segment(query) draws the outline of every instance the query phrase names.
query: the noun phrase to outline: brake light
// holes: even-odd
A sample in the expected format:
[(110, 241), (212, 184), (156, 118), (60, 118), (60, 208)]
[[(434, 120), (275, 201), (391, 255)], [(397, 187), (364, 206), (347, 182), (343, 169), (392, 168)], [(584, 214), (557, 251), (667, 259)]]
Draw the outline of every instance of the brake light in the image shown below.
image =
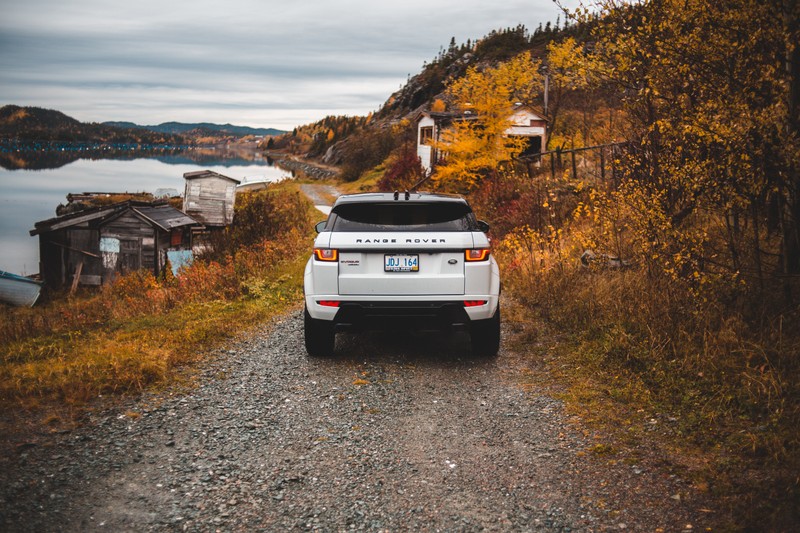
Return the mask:
[(490, 253), (490, 248), (482, 248), (480, 249), (471, 249), (465, 250), (465, 260), (468, 262), (474, 262), (485, 261), (489, 259)]
[(315, 258), (320, 261), (333, 262), (338, 260), (338, 249), (330, 249), (314, 248), (314, 254)]
[(465, 307), (475, 307), (484, 305), (488, 302), (485, 300), (468, 300), (463, 302)]
[(317, 302), (317, 303), (322, 306), (331, 307), (339, 307), (340, 305), (340, 301), (335, 301), (321, 300)]

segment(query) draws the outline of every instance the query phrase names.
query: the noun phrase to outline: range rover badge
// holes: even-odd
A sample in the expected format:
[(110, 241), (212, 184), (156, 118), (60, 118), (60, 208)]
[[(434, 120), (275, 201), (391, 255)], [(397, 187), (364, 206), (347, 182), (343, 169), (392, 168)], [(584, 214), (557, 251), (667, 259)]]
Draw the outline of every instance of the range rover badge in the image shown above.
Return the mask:
[(447, 262), (451, 265), (453, 265), (457, 264), (458, 261), (455, 259), (451, 259)]

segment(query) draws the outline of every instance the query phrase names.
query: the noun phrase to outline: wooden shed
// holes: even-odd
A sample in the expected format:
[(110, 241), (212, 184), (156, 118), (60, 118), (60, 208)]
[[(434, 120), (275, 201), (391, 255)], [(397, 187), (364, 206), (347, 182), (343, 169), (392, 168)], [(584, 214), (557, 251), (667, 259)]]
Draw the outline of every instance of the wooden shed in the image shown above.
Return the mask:
[(185, 191), (183, 203), (183, 211), (188, 215), (203, 223), (209, 229), (220, 228), (231, 224), (233, 220), (236, 188), (240, 181), (209, 170), (189, 172), (184, 174), (185, 184)]
[(192, 249), (192, 228), (202, 227), (202, 224), (166, 203), (156, 204), (127, 201), (106, 206), (97, 207), (39, 222), (29, 234), (39, 236), (40, 258), (40, 273), (47, 286), (56, 288), (77, 282), (86, 285), (99, 285), (110, 281), (119, 274), (140, 269), (147, 269), (157, 276), (162, 273), (167, 264), (168, 253), (181, 252), (176, 256), (186, 260)]

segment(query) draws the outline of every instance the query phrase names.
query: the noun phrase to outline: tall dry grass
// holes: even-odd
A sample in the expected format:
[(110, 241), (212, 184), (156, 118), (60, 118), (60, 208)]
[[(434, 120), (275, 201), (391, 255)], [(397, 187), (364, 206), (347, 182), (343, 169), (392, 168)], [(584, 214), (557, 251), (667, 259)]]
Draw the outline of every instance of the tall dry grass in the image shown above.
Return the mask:
[(45, 306), (28, 309), (1, 309), (0, 325), (0, 400), (7, 402), (35, 403), (39, 400), (82, 403), (99, 394), (133, 391), (169, 378), (181, 366), (202, 359), (210, 349), (241, 329), (263, 320), (298, 301), (302, 285), (302, 268), (310, 241), (312, 206), (292, 190), (274, 189), (261, 194), (271, 198), (266, 202), (248, 197), (237, 210), (245, 220), (267, 204), (280, 204), (283, 208), (269, 219), (269, 228), (260, 227), (251, 234), (238, 228), (237, 247), (229, 247), (215, 259), (196, 260), (176, 276), (167, 275), (158, 280), (149, 272), (139, 271), (121, 277), (97, 291), (50, 302)]
[[(635, 434), (629, 413), (661, 413), (674, 432), (673, 449), (703, 456), (699, 484), (730, 503), (729, 515), (740, 524), (774, 524), (777, 529), (797, 515), (791, 504), (799, 500), (800, 462), (800, 306), (785, 303), (784, 282), (764, 283), (746, 273), (746, 258), (738, 257), (743, 270), (736, 275), (725, 269), (723, 222), (707, 214), (693, 222), (695, 231), (708, 237), (701, 250), (716, 262), (694, 261), (685, 265), (704, 268), (698, 275), (671, 257), (658, 256), (637, 241), (635, 232), (625, 229), (631, 215), (622, 204), (609, 205), (603, 214), (587, 207), (600, 192), (570, 187), (568, 183), (531, 183), (506, 188), (504, 201), (493, 208), (502, 212), (503, 228), (512, 228), (494, 236), (494, 252), (501, 265), (505, 289), (534, 316), (546, 323), (562, 346), (553, 373), (567, 385), (570, 404), (612, 432), (619, 430), (607, 421), (618, 421), (623, 440)], [(586, 248), (593, 248), (595, 259), (585, 266), (580, 259)], [(514, 199), (528, 198), (539, 204), (520, 209)]]

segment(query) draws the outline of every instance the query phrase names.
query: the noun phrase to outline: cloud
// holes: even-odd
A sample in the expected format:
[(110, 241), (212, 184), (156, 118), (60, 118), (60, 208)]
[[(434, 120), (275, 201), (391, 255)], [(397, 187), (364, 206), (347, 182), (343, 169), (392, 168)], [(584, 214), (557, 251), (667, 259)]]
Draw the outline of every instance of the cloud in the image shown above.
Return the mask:
[(253, 125), (289, 128), (333, 114), (365, 114), (376, 109), (403, 83), (454, 37), (458, 43), (481, 37), (494, 29), (525, 23), (530, 29), (557, 16), (557, 9), (550, 0), (509, 0), (499, 5), (479, 0), (407, 0), (399, 3), (356, 0), (286, 2), (282, 0), (179, 1), (147, 0), (114, 3), (98, 0), (30, 0), (6, 5), (0, 27), (0, 102), (56, 108), (85, 121), (131, 120), (145, 124), (169, 120), (231, 122)]

